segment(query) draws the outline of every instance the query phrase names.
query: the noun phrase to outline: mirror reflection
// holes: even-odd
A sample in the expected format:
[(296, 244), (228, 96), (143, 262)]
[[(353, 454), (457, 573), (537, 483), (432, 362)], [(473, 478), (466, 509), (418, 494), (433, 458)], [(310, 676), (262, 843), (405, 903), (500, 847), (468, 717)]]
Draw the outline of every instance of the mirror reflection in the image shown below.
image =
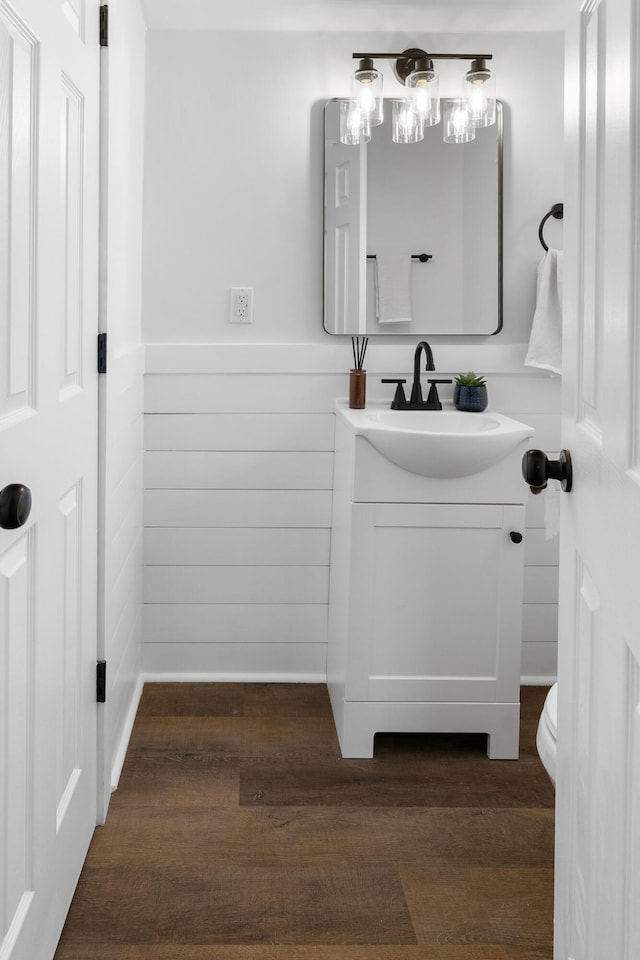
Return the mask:
[[(371, 129), (371, 139), (356, 145), (340, 142), (341, 100), (330, 100), (325, 107), (324, 327), (331, 334), (450, 335), (491, 335), (502, 328), (502, 104), (497, 104), (497, 124), (477, 129), (475, 139), (462, 143), (444, 143), (442, 124), (424, 128), (424, 138), (417, 142), (397, 143), (392, 140), (392, 124), (399, 111), (386, 99), (384, 124)], [(444, 114), (452, 101), (442, 101)]]

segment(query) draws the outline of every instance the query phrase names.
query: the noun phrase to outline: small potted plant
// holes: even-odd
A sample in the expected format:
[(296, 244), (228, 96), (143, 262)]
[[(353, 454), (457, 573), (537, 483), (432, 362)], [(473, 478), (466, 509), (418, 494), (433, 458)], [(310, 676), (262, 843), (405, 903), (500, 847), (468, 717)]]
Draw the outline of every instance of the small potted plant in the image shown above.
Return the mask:
[(485, 379), (471, 371), (455, 378), (454, 397), (454, 405), (458, 410), (472, 412), (482, 412), (488, 406), (488, 397)]

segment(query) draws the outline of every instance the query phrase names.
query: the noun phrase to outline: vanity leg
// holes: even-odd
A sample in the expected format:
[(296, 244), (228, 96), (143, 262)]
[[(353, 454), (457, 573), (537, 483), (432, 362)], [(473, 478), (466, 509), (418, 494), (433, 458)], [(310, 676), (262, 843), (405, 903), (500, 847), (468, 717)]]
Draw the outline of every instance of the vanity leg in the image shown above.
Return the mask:
[(345, 702), (343, 722), (338, 732), (342, 757), (346, 759), (351, 758), (371, 759), (374, 755), (374, 745), (375, 729), (373, 730), (362, 709), (362, 705)]
[(487, 756), (491, 759), (515, 760), (519, 759), (519, 741), (520, 727), (519, 723), (520, 709), (519, 704), (504, 705), (498, 722), (488, 731), (487, 744)]

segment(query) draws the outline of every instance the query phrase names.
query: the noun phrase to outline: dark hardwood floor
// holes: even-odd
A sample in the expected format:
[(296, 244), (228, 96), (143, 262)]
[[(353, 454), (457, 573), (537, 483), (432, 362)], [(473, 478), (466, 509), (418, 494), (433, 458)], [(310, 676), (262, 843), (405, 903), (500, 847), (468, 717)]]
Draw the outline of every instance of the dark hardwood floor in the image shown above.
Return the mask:
[(374, 760), (343, 760), (340, 755), (326, 689), (318, 685), (184, 683), (146, 685), (117, 793), (113, 797), (106, 825), (96, 830), (56, 955), (56, 960), (552, 960), (554, 793), (535, 751), (535, 732), (546, 689), (522, 688), (521, 758), (518, 762), (487, 760), (483, 735), (378, 735)]

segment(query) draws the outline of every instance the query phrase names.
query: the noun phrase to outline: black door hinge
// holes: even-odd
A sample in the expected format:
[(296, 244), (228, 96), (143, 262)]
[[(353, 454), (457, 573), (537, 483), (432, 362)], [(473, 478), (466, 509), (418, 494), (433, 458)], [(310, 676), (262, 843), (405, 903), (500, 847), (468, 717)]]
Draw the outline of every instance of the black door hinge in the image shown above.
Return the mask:
[(97, 370), (99, 374), (106, 374), (107, 370), (107, 333), (99, 333), (97, 343)]
[(100, 6), (100, 18), (99, 41), (101, 47), (108, 47), (108, 5), (105, 4)]
[(97, 660), (96, 679), (96, 699), (98, 703), (106, 703), (106, 660)]

